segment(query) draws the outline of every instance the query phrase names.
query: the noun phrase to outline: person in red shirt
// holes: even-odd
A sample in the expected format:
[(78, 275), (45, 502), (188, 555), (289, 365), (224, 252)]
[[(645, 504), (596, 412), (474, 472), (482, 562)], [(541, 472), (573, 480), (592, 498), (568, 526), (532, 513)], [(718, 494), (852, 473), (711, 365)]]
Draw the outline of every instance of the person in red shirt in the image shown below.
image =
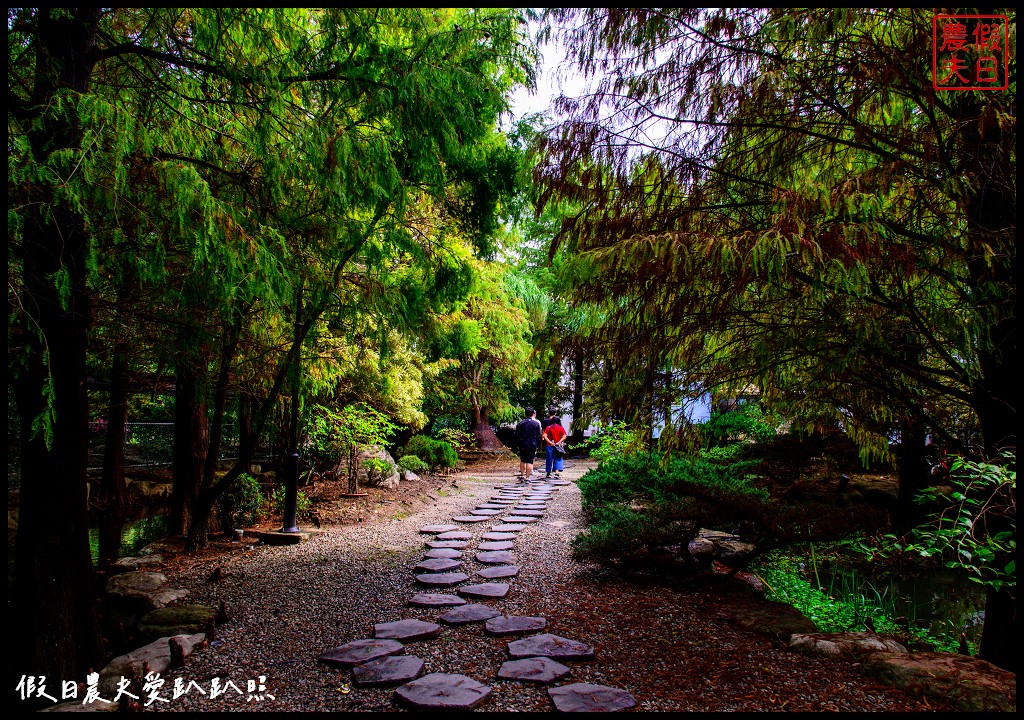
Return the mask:
[(565, 454), (563, 443), (568, 434), (562, 425), (560, 419), (551, 410), (549, 417), (545, 420), (542, 438), (545, 446), (546, 458), (545, 466), (547, 479), (552, 476), (552, 470), (556, 471), (554, 476), (558, 477), (564, 466), (563, 462)]

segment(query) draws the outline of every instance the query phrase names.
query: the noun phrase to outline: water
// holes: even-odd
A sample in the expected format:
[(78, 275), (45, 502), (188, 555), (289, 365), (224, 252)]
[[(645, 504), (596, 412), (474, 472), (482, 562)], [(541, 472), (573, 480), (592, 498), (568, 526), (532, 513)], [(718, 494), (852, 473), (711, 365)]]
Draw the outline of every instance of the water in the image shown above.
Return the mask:
[(166, 537), (168, 533), (168, 515), (156, 515), (151, 517), (139, 518), (103, 518), (97, 526), (89, 529), (90, 552), (95, 566), (99, 561), (101, 538), (112, 544), (117, 543), (117, 557), (131, 556), (147, 544)]
[(872, 620), (879, 633), (901, 635), (903, 629), (944, 651), (956, 651), (962, 634), (966, 636), (971, 653), (976, 653), (980, 639), (984, 615), (984, 589), (970, 581), (964, 573), (941, 567), (924, 570), (867, 564), (851, 549), (818, 547), (814, 558), (808, 548), (781, 550), (766, 555), (755, 569), (769, 585), (779, 598), (795, 606), (814, 621), (823, 632), (863, 631)]

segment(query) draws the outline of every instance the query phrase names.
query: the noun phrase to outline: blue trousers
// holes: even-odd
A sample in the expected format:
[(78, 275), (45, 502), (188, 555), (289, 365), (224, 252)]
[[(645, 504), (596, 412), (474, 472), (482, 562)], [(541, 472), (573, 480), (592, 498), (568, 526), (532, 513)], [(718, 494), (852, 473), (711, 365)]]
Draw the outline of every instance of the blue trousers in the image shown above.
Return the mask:
[(553, 446), (549, 445), (545, 447), (546, 453), (545, 470), (546, 474), (550, 474), (554, 470), (559, 472), (563, 470), (563, 457), (555, 457)]

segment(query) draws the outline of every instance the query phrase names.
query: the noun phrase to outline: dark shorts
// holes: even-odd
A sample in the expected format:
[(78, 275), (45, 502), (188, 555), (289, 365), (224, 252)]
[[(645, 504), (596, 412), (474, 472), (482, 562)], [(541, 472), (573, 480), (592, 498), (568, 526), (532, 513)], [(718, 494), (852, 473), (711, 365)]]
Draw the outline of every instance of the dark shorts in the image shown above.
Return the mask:
[(533, 463), (536, 455), (537, 447), (525, 447), (519, 449), (519, 456), (521, 461), (525, 463)]

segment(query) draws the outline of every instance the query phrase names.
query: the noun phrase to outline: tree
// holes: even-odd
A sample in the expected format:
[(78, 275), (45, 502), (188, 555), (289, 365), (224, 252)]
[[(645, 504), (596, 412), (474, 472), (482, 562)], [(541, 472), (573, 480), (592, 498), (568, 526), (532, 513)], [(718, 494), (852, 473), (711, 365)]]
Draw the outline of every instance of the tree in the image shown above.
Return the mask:
[[(551, 251), (566, 246), (574, 257), (575, 297), (608, 313), (599, 338), (621, 365), (657, 349), (664, 362), (707, 388), (756, 384), (778, 407), (796, 415), (796, 421), (841, 423), (868, 452), (885, 452), (889, 432), (902, 425), (904, 438), (923, 438), (922, 427), (989, 458), (1016, 445), (1017, 384), (1011, 375), (1018, 362), (1015, 316), (1015, 84), (1012, 58), (1010, 92), (936, 93), (931, 82), (931, 14), (914, 10), (810, 10), (589, 9), (552, 11), (550, 17), (578, 22), (568, 31), (570, 53), (587, 73), (604, 75), (592, 95), (559, 101), (567, 119), (543, 138), (537, 177), (544, 187), (541, 203), (554, 199), (576, 203), (581, 211), (565, 221)], [(1004, 667), (1015, 662), (990, 641), (1012, 626), (1015, 605), (1008, 596), (987, 616), (981, 655)], [(943, 421), (972, 413), (984, 444), (973, 449), (962, 430)]]
[[(197, 357), (178, 363), (184, 385), (194, 375), (197, 403), (211, 399), (207, 448), (189, 525), (191, 545), (205, 543), (207, 518), (214, 501), (248, 465), (253, 450), (313, 328), (329, 307), (350, 262), (363, 268), (387, 266), (398, 249), (415, 247), (404, 216), (412, 198), (444, 197), (459, 161), (489, 132), (513, 82), (530, 82), (531, 62), (515, 12), (364, 9), (9, 9), (9, 253), (14, 279), (12, 381), (21, 419), (23, 487), (15, 572), (21, 672), (79, 679), (104, 658), (95, 609), (85, 519), (87, 411), (85, 372), (97, 287), (116, 289), (115, 259), (131, 264), (145, 289), (161, 288), (161, 305), (172, 328), (198, 332)], [(215, 478), (219, 429), (240, 343), (267, 330), (268, 353), (238, 465)], [(133, 247), (116, 258), (111, 249), (124, 243)]]

